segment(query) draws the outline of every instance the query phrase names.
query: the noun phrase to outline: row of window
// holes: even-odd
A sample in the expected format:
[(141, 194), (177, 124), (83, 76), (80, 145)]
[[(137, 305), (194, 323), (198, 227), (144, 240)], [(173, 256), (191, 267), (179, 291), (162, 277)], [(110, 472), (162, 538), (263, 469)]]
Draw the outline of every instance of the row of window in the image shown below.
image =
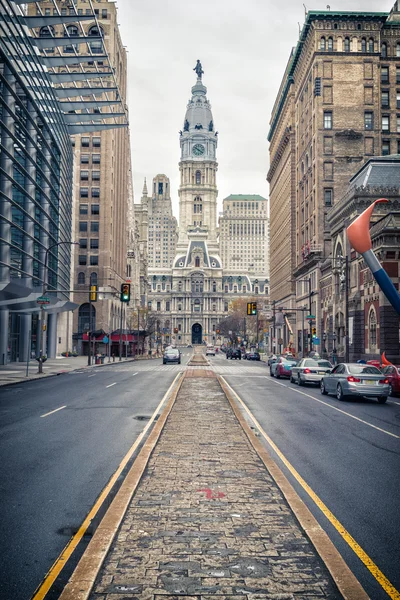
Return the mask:
[[(80, 173), (80, 180), (83, 181), (89, 181), (89, 171), (87, 170), (81, 170)], [(91, 171), (91, 177), (92, 181), (99, 181), (100, 179), (100, 171), (98, 170), (95, 170)]]
[[(381, 95), (381, 106), (384, 108), (390, 108), (390, 90), (382, 90)], [(400, 90), (396, 90), (396, 108), (400, 108)]]
[[(381, 66), (381, 83), (386, 84), (390, 83), (390, 71), (389, 66)], [(396, 66), (396, 83), (400, 83), (400, 67)]]
[[(67, 15), (71, 16), (75, 16), (76, 14), (75, 8), (69, 6), (69, 9), (65, 8), (61, 8), (60, 12), (63, 17)], [(51, 8), (45, 8), (43, 14), (38, 6), (37, 11), (38, 16), (42, 14), (46, 16), (51, 16)], [(77, 11), (78, 15), (82, 15), (84, 14), (89, 15), (93, 14), (91, 9), (85, 9), (85, 13), (81, 7)], [(108, 13), (107, 9), (101, 9), (101, 19), (108, 19)], [(97, 17), (100, 17), (100, 10), (95, 8), (94, 12)], [(59, 13), (56, 8), (53, 8), (53, 15), (57, 17)]]
[[(91, 198), (100, 198), (100, 188), (96, 187), (91, 187)], [(89, 188), (87, 187), (81, 187), (80, 190), (80, 198), (89, 198)]]
[[(99, 249), (99, 239), (97, 238), (91, 238), (90, 241), (90, 249)], [(80, 238), (79, 241), (79, 245), (80, 249), (87, 249), (88, 247), (88, 239), (86, 238)]]
[[(98, 232), (99, 230), (99, 221), (91, 221), (90, 224), (90, 231), (93, 232)], [(79, 224), (79, 231), (82, 232), (87, 232), (88, 230), (88, 222), (86, 221), (80, 221)]]
[[(85, 285), (86, 283), (86, 274), (83, 272), (79, 272), (78, 275), (78, 279), (77, 281), (78, 285)], [(90, 285), (97, 285), (98, 281), (98, 276), (96, 272), (92, 272), (90, 275)]]
[(81, 138), (81, 147), (85, 147), (86, 148), (90, 147), (90, 143), (93, 147), (100, 147), (101, 145), (101, 137), (97, 136), (90, 137), (84, 136), (82, 137)]
[[(368, 38), (362, 37), (360, 45), (357, 38), (353, 38), (353, 51), (358, 51), (359, 50), (364, 53), (375, 53), (375, 43), (374, 38)], [(320, 40), (320, 51), (334, 51), (334, 40), (331, 36), (327, 38), (323, 35)], [(350, 37), (345, 37), (342, 43), (341, 37), (337, 41), (337, 51), (351, 52), (351, 41)], [(381, 56), (387, 58), (390, 54), (390, 47), (385, 41), (381, 45)], [(400, 42), (396, 42), (393, 56), (400, 57)]]
[(101, 155), (99, 154), (90, 154), (92, 155), (86, 154), (81, 154), (80, 159), (80, 163), (83, 164), (90, 164), (90, 156), (92, 160), (92, 164), (100, 164), (101, 159)]
[[(382, 115), (381, 122), (381, 128), (383, 132), (390, 132), (390, 115)], [(400, 115), (396, 115), (396, 122), (395, 131), (399, 133), (400, 133)]]
[[(79, 208), (80, 215), (88, 215), (89, 213), (89, 205), (87, 204), (81, 204), (80, 203)], [(92, 204), (90, 205), (91, 211), (91, 215), (99, 215), (100, 211), (100, 205), (98, 204)]]
[[(98, 259), (99, 261), (99, 259), (98, 255), (90, 255), (89, 259), (89, 263), (91, 266), (95, 266), (99, 264)], [(87, 255), (79, 255), (78, 259), (78, 263), (80, 266), (84, 266), (88, 264), (87, 261), (88, 258)]]

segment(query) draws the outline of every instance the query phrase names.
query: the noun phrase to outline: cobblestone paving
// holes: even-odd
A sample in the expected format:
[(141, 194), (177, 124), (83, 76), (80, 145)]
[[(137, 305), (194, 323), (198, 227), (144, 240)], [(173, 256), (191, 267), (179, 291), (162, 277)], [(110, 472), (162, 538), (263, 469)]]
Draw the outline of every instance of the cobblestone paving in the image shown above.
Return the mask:
[(191, 368), (191, 377), (186, 377), (159, 441), (94, 586), (89, 600), (168, 600), (184, 598), (192, 600), (314, 600), (342, 598), (324, 565), (300, 527), (277, 486), (247, 439), (213, 373)]

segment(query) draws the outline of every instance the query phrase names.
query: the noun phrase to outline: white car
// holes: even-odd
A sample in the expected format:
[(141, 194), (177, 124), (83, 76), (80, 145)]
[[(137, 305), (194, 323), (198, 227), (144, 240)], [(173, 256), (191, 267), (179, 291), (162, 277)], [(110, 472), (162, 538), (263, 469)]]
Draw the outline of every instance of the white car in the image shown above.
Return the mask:
[(306, 383), (313, 383), (319, 385), (322, 378), (325, 374), (333, 368), (333, 366), (329, 361), (322, 359), (303, 358), (296, 365), (291, 368), (291, 372), (290, 381), (293, 383), (297, 383), (300, 387)]
[(215, 356), (215, 347), (212, 345), (208, 345), (206, 349), (206, 356), (209, 355)]

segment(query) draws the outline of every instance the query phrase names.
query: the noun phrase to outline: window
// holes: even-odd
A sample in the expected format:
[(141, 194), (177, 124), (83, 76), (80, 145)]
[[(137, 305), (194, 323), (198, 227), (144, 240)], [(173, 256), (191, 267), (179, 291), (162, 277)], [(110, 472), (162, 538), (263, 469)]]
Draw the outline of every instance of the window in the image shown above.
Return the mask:
[(325, 207), (331, 207), (332, 205), (333, 190), (329, 188), (325, 189), (324, 190), (324, 203)]
[(98, 249), (99, 247), (99, 239), (90, 239), (90, 248), (93, 249)]
[(373, 53), (374, 51), (374, 39), (372, 38), (370, 38), (368, 44), (368, 51), (369, 53)]
[(87, 187), (81, 187), (80, 190), (80, 198), (88, 198), (89, 194), (89, 191)]
[(98, 276), (96, 272), (92, 272), (90, 275), (90, 285), (97, 285), (98, 281)]
[(369, 348), (375, 348), (377, 344), (377, 329), (376, 314), (374, 309), (371, 309), (369, 313), (368, 321), (369, 337)]
[(215, 292), (217, 291), (217, 286), (216, 282), (213, 282), (212, 287), (212, 291)]
[(396, 108), (400, 108), (400, 92), (399, 89), (396, 93)]
[(91, 214), (94, 215), (99, 215), (99, 204), (92, 204), (91, 207)]
[(366, 38), (362, 38), (361, 43), (361, 52), (366, 52)]
[(98, 170), (93, 170), (92, 173), (92, 181), (99, 181), (100, 179), (100, 171)]
[(157, 303), (157, 307), (156, 309), (157, 311), (161, 311), (161, 303), (159, 300)]
[(92, 221), (90, 225), (90, 231), (93, 233), (98, 233), (99, 231), (99, 222), (97, 221)]
[(80, 160), (81, 164), (89, 164), (89, 155), (87, 154), (81, 154)]
[(91, 197), (94, 198), (99, 198), (100, 196), (100, 188), (94, 187), (92, 187), (91, 190)]
[(97, 265), (98, 265), (98, 256), (96, 255), (91, 255), (90, 258), (90, 265), (94, 266)]
[(81, 140), (81, 147), (89, 147), (90, 145), (90, 138), (88, 137), (82, 137)]
[(225, 302), (224, 305), (224, 312), (228, 312), (228, 302)]
[(373, 128), (373, 112), (367, 111), (369, 112), (365, 112), (364, 117), (364, 126), (365, 130), (372, 130)]
[(381, 69), (381, 83), (389, 83), (389, 67), (387, 66), (382, 66)]
[(87, 247), (87, 238), (82, 238), (80, 239), (79, 240), (79, 245), (80, 249), (86, 249)]
[(344, 40), (344, 51), (346, 52), (350, 52), (350, 38), (348, 37), (347, 36)]
[(87, 263), (87, 256), (85, 255), (79, 255), (79, 265), (86, 265)]
[(396, 84), (400, 84), (400, 67), (396, 67)]
[(107, 9), (102, 9), (102, 19), (107, 19)]
[(99, 154), (92, 154), (92, 163), (95, 164), (100, 164), (101, 159), (101, 155)]
[(400, 57), (400, 42), (397, 42), (396, 45), (396, 57)]
[(381, 106), (386, 108), (389, 107), (389, 92), (388, 90), (384, 90), (381, 94)]
[(80, 221), (79, 224), (79, 231), (82, 232), (87, 232), (88, 228), (87, 225), (89, 224), (85, 221)]
[(382, 155), (385, 156), (390, 155), (390, 140), (383, 140), (382, 143)]
[(92, 140), (92, 146), (95, 147), (100, 147), (101, 145), (101, 138), (99, 137), (93, 137)]
[(80, 216), (81, 215), (87, 215), (88, 213), (88, 204), (80, 204), (79, 209)]
[(334, 38), (330, 37), (328, 39), (328, 51), (333, 51), (333, 39)]
[(201, 258), (197, 257), (195, 259), (195, 267), (200, 267), (200, 259)]
[(200, 171), (196, 171), (195, 177), (196, 181), (196, 184), (201, 184), (201, 173)]
[[(95, 54), (101, 54), (103, 50), (102, 40), (95, 40), (97, 41), (92, 41), (89, 45), (91, 51)], [(96, 37), (100, 36), (103, 37), (103, 32), (102, 28), (98, 28), (97, 26), (94, 26), (90, 28), (88, 32), (88, 36), (92, 37)]]
[(332, 117), (332, 111), (324, 111), (324, 129), (332, 129), (333, 120)]
[(326, 49), (326, 42), (325, 37), (321, 37), (320, 44), (320, 49), (321, 51), (325, 51)]
[(87, 170), (81, 170), (80, 173), (80, 177), (81, 181), (88, 181), (89, 177), (89, 171)]
[(399, 113), (396, 117), (396, 129), (397, 133), (400, 133), (400, 117)]
[(382, 43), (381, 46), (381, 56), (383, 57), (387, 57), (387, 45), (386, 43)]
[(85, 285), (85, 274), (84, 272), (80, 272), (79, 274), (78, 272), (78, 285)]
[(390, 130), (390, 119), (389, 115), (382, 115), (382, 131), (389, 132)]
[(169, 312), (170, 310), (170, 301), (166, 301), (166, 311)]

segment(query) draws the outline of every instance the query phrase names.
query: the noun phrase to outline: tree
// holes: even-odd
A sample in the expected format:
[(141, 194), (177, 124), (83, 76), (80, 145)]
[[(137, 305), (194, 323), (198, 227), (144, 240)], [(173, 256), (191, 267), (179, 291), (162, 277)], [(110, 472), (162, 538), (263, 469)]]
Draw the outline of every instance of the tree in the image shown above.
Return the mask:
[(238, 338), (242, 338), (246, 337), (250, 343), (257, 340), (256, 330), (257, 326), (257, 316), (247, 316), (247, 306), (248, 302), (258, 302), (259, 320), (259, 329), (261, 329), (260, 325), (262, 324), (261, 309), (261, 298), (256, 296), (253, 298), (237, 298), (231, 301), (228, 312), (228, 316), (219, 323), (218, 327), (222, 335), (229, 338), (232, 343), (238, 343)]

